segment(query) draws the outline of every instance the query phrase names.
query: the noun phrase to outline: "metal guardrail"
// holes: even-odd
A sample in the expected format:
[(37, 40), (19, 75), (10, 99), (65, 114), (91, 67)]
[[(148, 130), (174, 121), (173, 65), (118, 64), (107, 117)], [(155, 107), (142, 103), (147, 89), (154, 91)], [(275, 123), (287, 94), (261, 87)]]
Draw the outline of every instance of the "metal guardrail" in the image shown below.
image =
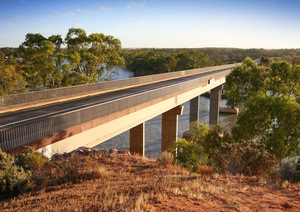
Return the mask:
[(165, 80), (173, 78), (191, 75), (217, 70), (223, 68), (228, 68), (235, 67), (235, 64), (226, 65), (209, 67), (204, 68), (181, 71), (151, 75), (118, 80), (109, 81), (97, 83), (67, 87), (39, 91), (8, 95), (0, 96), (0, 109), (5, 107), (10, 106), (27, 103), (31, 103), (40, 101), (53, 100), (57, 98), (67, 97), (69, 96), (95, 92), (104, 91), (112, 89), (120, 89), (124, 87), (132, 86), (147, 83), (151, 83), (157, 81)]
[(0, 130), (0, 148), (4, 151), (20, 146), (25, 145), (31, 142), (64, 130), (69, 128), (104, 116), (110, 114), (153, 100), (179, 91), (182, 91), (195, 86), (202, 86), (207, 84), (209, 80), (213, 78), (218, 79), (223, 77), (232, 71), (228, 70), (217, 74), (210, 75), (196, 79), (190, 80), (179, 84), (173, 85), (134, 95), (124, 98), (81, 109), (80, 109), (59, 115), (54, 115), (50, 117), (36, 121), (18, 125), (13, 127)]

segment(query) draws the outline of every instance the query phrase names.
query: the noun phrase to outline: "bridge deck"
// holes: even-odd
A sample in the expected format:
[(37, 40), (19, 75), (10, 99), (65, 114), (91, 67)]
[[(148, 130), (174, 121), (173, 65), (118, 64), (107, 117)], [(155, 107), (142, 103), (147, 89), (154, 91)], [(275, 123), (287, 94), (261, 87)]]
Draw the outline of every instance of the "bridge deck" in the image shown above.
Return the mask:
[(212, 71), (180, 77), (175, 77), (169, 80), (160, 81), (152, 83), (148, 83), (114, 91), (108, 92), (104, 92), (98, 95), (88, 96), (82, 98), (34, 108), (7, 113), (0, 114), (0, 145), (3, 150), (10, 149), (39, 139), (52, 134), (89, 121), (138, 105), (179, 91), (191, 88), (204, 83), (209, 84), (210, 78), (217, 77), (224, 77), (235, 66), (226, 66), (222, 66), (217, 69), (214, 66)]

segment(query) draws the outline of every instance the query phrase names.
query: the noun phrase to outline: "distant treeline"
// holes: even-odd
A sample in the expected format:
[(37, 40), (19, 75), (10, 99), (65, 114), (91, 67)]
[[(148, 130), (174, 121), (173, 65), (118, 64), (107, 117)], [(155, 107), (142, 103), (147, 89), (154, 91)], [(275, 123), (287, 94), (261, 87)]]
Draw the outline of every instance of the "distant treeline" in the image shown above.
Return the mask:
[(39, 34), (27, 34), (24, 42), (17, 48), (0, 48), (0, 95), (10, 94), (24, 92), (30, 90), (39, 90), (84, 84), (103, 81), (112, 79), (114, 73), (118, 72), (117, 67), (122, 67), (134, 72), (134, 76), (140, 76), (170, 72), (226, 64), (230, 63), (241, 62), (247, 57), (254, 59), (277, 57), (281, 57), (281, 59), (293, 64), (300, 64), (300, 49), (276, 49), (272, 50), (260, 49), (215, 48), (173, 49), (121, 49), (121, 43), (118, 39), (111, 36), (100, 33), (94, 33), (87, 36), (84, 30), (71, 28), (64, 40), (60, 35), (53, 35), (47, 38)]
[(125, 60), (126, 67), (133, 72), (135, 76), (141, 76), (155, 74), (177, 71), (182, 70), (192, 69), (204, 67), (217, 65), (221, 65), (222, 61), (220, 58), (203, 53), (201, 51), (191, 50), (178, 50), (171, 53), (163, 51), (155, 50), (141, 49), (136, 50), (123, 50), (121, 56), (123, 56)]
[(300, 49), (276, 49), (272, 50), (260, 49), (248, 49), (226, 48), (208, 48), (186, 49), (123, 49), (121, 56), (125, 58), (126, 67), (130, 70), (134, 72), (135, 76), (139, 76), (162, 73), (183, 70), (225, 64), (238, 62), (242, 62), (247, 57), (254, 59), (277, 57), (281, 57), (285, 61), (295, 64), (300, 64)]

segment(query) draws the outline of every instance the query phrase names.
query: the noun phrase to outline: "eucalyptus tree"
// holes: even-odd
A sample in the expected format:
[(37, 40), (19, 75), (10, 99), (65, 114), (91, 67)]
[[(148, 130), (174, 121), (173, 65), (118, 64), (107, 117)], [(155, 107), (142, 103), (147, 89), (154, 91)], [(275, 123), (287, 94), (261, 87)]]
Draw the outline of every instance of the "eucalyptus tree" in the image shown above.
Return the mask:
[(118, 67), (123, 67), (125, 64), (124, 59), (120, 56), (121, 48), (121, 44), (120, 40), (109, 35), (105, 35), (102, 33), (93, 33), (88, 36), (83, 29), (75, 28), (71, 28), (67, 34), (65, 41), (67, 48), (66, 56), (70, 64), (71, 74), (72, 74), (82, 78), (77, 82), (78, 84), (103, 81), (111, 78), (113, 73), (118, 73)]
[(61, 67), (57, 65), (58, 61), (56, 55), (57, 48), (50, 40), (39, 34), (30, 33), (26, 35), (25, 41), (19, 46), (19, 52), (23, 62), (23, 75), (27, 82), (29, 88), (33, 90), (40, 90), (48, 88), (56, 88), (61, 86), (61, 83), (65, 73)]
[(242, 65), (233, 70), (226, 80), (225, 88), (228, 98), (228, 104), (233, 106), (242, 101), (243, 101), (242, 95), (246, 96), (244, 108), (238, 117), (237, 125), (232, 132), (235, 140), (251, 140), (265, 144), (269, 152), (276, 156), (280, 160), (286, 157), (295, 156), (299, 156), (300, 152), (300, 103), (299, 99), (300, 83), (300, 66), (293, 66), (286, 62), (273, 62), (269, 68), (261, 67), (257, 66), (251, 59), (246, 58)]
[(26, 90), (25, 85), (25, 81), (21, 74), (20, 75), (19, 70), (18, 68), (15, 64), (15, 62), (12, 62), (12, 59), (6, 58), (6, 55), (0, 51), (0, 95), (5, 95), (23, 92), (27, 91)]
[[(53, 35), (47, 38), (39, 34), (27, 33), (25, 40), (19, 47), (19, 53), (22, 58), (23, 68), (23, 75), (27, 82), (27, 86), (33, 90), (38, 90), (76, 85), (103, 81), (112, 78), (112, 73), (118, 73), (118, 67), (124, 67), (124, 60), (119, 53), (121, 50), (121, 42), (112, 36), (108, 36), (101, 33), (94, 33), (88, 36), (83, 29), (70, 28), (64, 40), (60, 35)], [(66, 49), (61, 48), (66, 44)]]

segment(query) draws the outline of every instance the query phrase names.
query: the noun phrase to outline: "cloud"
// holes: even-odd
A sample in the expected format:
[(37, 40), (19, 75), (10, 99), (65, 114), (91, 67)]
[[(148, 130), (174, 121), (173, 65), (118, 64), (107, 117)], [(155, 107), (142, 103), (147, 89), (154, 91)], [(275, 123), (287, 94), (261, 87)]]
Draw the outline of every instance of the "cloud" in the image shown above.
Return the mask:
[(54, 27), (54, 24), (50, 24), (45, 27), (49, 29)]
[(91, 11), (84, 10), (78, 9), (77, 9), (76, 12), (82, 13), (91, 14), (93, 12)]
[(101, 6), (98, 8), (102, 11), (109, 12), (107, 11), (112, 11), (112, 8), (108, 8), (103, 6)]
[(80, 23), (73, 23), (73, 27), (81, 27), (83, 25)]
[(11, 14), (11, 15), (5, 17), (5, 18), (10, 20), (17, 19), (24, 19), (24, 17), (20, 15), (15, 15)]
[(172, 15), (168, 14), (161, 15), (165, 18), (172, 18)]
[(76, 15), (72, 12), (66, 13), (56, 12), (52, 12), (52, 14), (50, 15), (55, 16), (61, 16), (66, 17)]
[(144, 3), (132, 2), (130, 2), (126, 4), (126, 8), (140, 7), (143, 7), (144, 5)]
[(41, 26), (40, 28), (45, 29), (50, 29), (54, 27), (56, 25), (52, 24), (48, 24), (48, 25)]
[(139, 19), (138, 24), (146, 24), (146, 22), (142, 20), (140, 20)]

